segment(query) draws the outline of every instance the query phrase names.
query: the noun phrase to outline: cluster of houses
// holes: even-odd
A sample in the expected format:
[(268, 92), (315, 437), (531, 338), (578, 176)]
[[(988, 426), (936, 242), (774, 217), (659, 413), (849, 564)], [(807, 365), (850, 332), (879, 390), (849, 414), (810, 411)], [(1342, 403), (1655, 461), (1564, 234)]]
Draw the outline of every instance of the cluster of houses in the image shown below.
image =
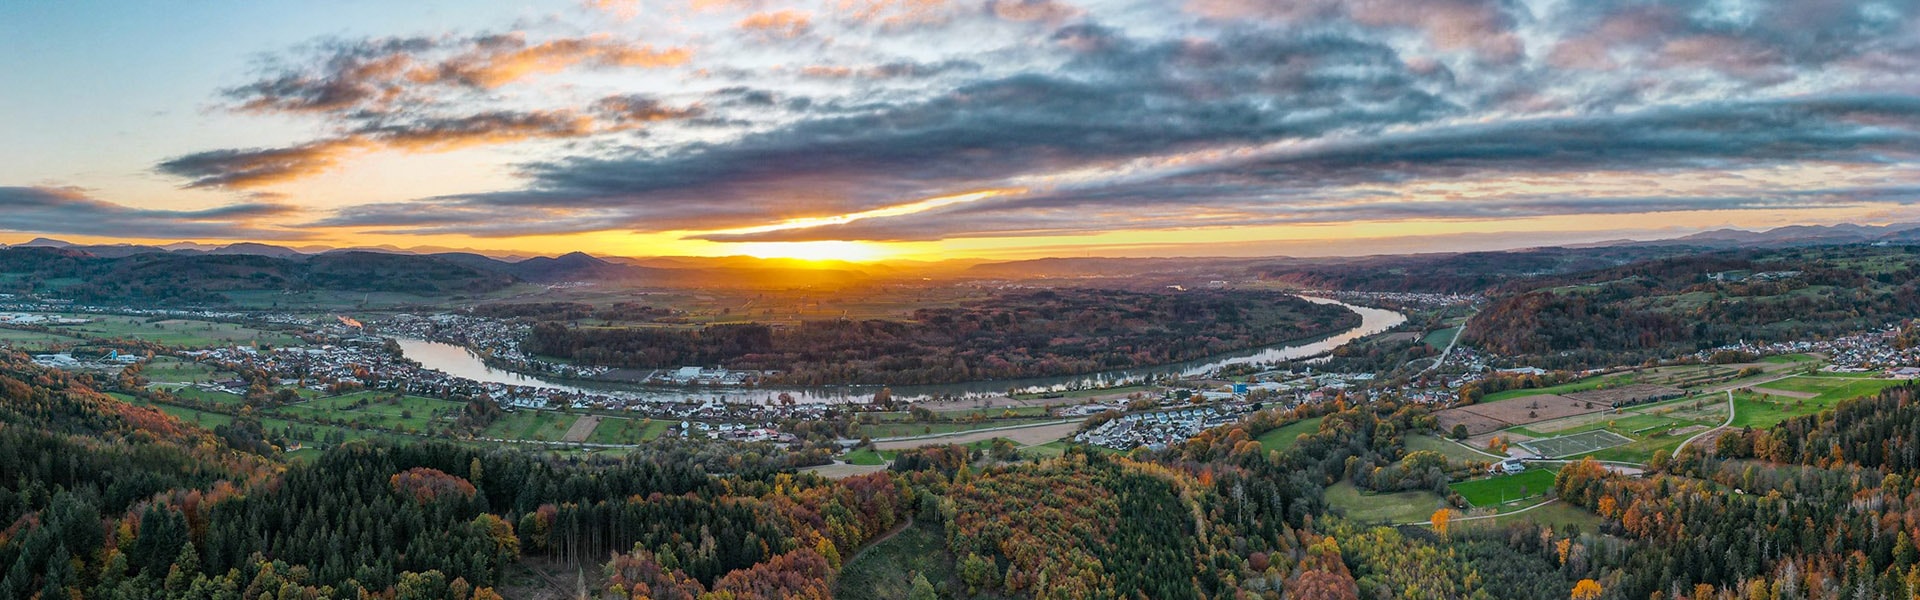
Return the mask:
[(366, 330), (383, 335), (412, 338), (453, 344), (475, 349), (485, 349), (489, 362), (514, 371), (550, 374), (578, 378), (597, 378), (611, 370), (606, 367), (560, 363), (540, 359), (524, 350), (524, 344), (531, 332), (529, 325), (515, 321), (448, 313), (425, 315), (402, 313), (367, 325)]
[(123, 355), (114, 350), (100, 357), (77, 357), (70, 353), (39, 354), (33, 357), (31, 361), (40, 366), (69, 370), (102, 371), (118, 371), (130, 365), (142, 362), (145, 358), (134, 355)]
[(781, 432), (770, 425), (759, 425), (732, 423), (711, 424), (703, 422), (682, 421), (679, 426), (670, 432), (688, 437), (695, 429), (705, 432), (708, 436), (725, 441), (750, 443), (769, 442), (780, 444), (793, 444), (799, 441), (796, 435)]
[(1126, 450), (1143, 446), (1156, 450), (1184, 441), (1205, 430), (1238, 422), (1251, 408), (1247, 403), (1222, 403), (1181, 409), (1126, 414), (1108, 421), (1088, 431), (1076, 435), (1074, 441), (1119, 450)]
[[(657, 419), (688, 422), (691, 426), (680, 430), (683, 434), (693, 429), (722, 427), (713, 436), (728, 439), (781, 441), (777, 433), (764, 435), (755, 431), (771, 429), (771, 425), (730, 425), (736, 423), (768, 423), (783, 419), (825, 419), (834, 408), (823, 404), (772, 405), (722, 402), (666, 402), (644, 399), (622, 392), (599, 392), (568, 388), (528, 386), (472, 380), (417, 366), (376, 346), (337, 343), (300, 347), (283, 347), (270, 350), (234, 347), (184, 352), (180, 355), (227, 370), (244, 370), (268, 373), (284, 386), (300, 385), (320, 391), (339, 390), (342, 385), (440, 398), (490, 398), (506, 409), (536, 410), (557, 408), (617, 410)], [(247, 382), (209, 382), (213, 387), (231, 386), (237, 389), (219, 389), (244, 395)]]
[(730, 370), (720, 367), (683, 366), (676, 369), (665, 369), (655, 370), (643, 377), (641, 381), (657, 384), (715, 386), (739, 386), (746, 385), (759, 376), (760, 372), (739, 370)]
[(15, 325), (76, 325), (90, 323), (91, 319), (53, 315), (22, 313), (0, 313), (0, 324)]
[(1701, 351), (1695, 356), (1704, 361), (1715, 353), (1729, 350), (1761, 355), (1816, 353), (1826, 357), (1829, 363), (1825, 370), (1836, 372), (1880, 372), (1889, 377), (1907, 379), (1920, 377), (1920, 369), (1912, 366), (1920, 363), (1920, 347), (1900, 348), (1894, 343), (1900, 333), (1899, 326), (1889, 326), (1878, 330), (1824, 340), (1765, 343), (1739, 343)]

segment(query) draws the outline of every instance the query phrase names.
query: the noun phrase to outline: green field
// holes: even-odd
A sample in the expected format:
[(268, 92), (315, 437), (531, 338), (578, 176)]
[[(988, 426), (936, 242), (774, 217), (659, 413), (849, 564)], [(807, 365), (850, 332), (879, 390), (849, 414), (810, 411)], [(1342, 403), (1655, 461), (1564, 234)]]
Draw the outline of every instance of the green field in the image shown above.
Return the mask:
[(890, 453), (885, 453), (866, 447), (850, 451), (841, 457), (842, 461), (849, 464), (865, 466), (875, 466), (884, 464), (891, 459)]
[(141, 366), (141, 374), (151, 382), (164, 383), (189, 383), (209, 381), (219, 379), (218, 372), (212, 367), (172, 357), (161, 356), (152, 359)]
[(10, 345), (26, 349), (46, 349), (56, 344), (76, 344), (85, 343), (82, 339), (49, 333), (11, 329), (0, 329), (0, 345)]
[(1016, 418), (1014, 419), (989, 419), (976, 422), (951, 423), (891, 422), (883, 422), (875, 424), (860, 424), (855, 434), (876, 439), (965, 432), (983, 429), (1040, 423), (1052, 421), (1046, 418)]
[(1901, 385), (1906, 382), (1897, 380), (1815, 376), (1798, 376), (1756, 386), (1767, 389), (1818, 394), (1812, 398), (1802, 399), (1745, 392), (1735, 392), (1736, 415), (1732, 423), (1733, 427), (1748, 427), (1765, 428), (1794, 417), (1817, 413), (1831, 408), (1842, 401), (1875, 394), (1884, 389)]
[(614, 418), (602, 418), (587, 440), (592, 443), (615, 444), (637, 444), (659, 438), (673, 425), (669, 421), (648, 419)]
[(1540, 525), (1553, 527), (1556, 532), (1566, 532), (1572, 527), (1576, 527), (1583, 531), (1596, 531), (1604, 521), (1599, 515), (1564, 502), (1556, 502), (1521, 513), (1515, 514), (1503, 514), (1494, 518), (1455, 522), (1453, 526), (1463, 530), (1477, 528), (1499, 529), (1517, 521), (1527, 521)]
[(1506, 475), (1451, 484), (1451, 488), (1475, 507), (1489, 507), (1543, 495), (1550, 491), (1556, 475), (1555, 471), (1544, 469), (1531, 469), (1515, 475)]
[[(962, 420), (978, 415), (984, 418), (1003, 418), (1010, 414), (1016, 417), (1044, 417), (1049, 416), (1049, 407), (1043, 406), (1032, 406), (1010, 407), (1002, 406), (990, 408), (976, 408), (961, 410), (941, 410), (937, 411), (941, 418), (953, 420)], [(911, 419), (909, 414), (899, 414), (900, 420)]]
[(1436, 494), (1426, 491), (1414, 491), (1391, 493), (1374, 493), (1360, 490), (1347, 480), (1326, 489), (1325, 498), (1328, 506), (1352, 520), (1363, 523), (1410, 523), (1428, 520), (1444, 504), (1444, 500)]
[(577, 416), (549, 411), (538, 411), (518, 410), (505, 413), (488, 426), (480, 435), (487, 437), (510, 439), (549, 441), (560, 441)]
[(1691, 434), (1681, 435), (1668, 435), (1662, 434), (1637, 439), (1631, 443), (1582, 455), (1578, 455), (1570, 458), (1582, 458), (1591, 457), (1597, 460), (1633, 463), (1644, 463), (1652, 459), (1653, 454), (1660, 450), (1674, 451)]
[(1259, 436), (1257, 440), (1265, 450), (1271, 451), (1288, 449), (1294, 445), (1300, 435), (1317, 432), (1323, 418), (1315, 418), (1296, 422), (1273, 429)]
[(1491, 462), (1499, 459), (1475, 451), (1456, 443), (1430, 435), (1405, 435), (1402, 439), (1406, 452), (1425, 451), (1439, 452), (1450, 460), (1458, 462)]
[[(258, 418), (262, 428), (275, 435), (280, 435), (291, 427), (296, 435), (291, 438), (310, 446), (324, 443), (324, 437), (337, 433), (348, 440), (372, 438), (401, 439), (394, 435), (346, 428), (291, 421), (285, 419), (266, 416)], [(186, 423), (209, 430), (232, 423), (234, 416), (168, 404), (149, 403), (125, 394), (111, 393), (113, 397), (132, 404), (153, 407)]]
[[(1631, 441), (1621, 445), (1569, 455), (1569, 458), (1591, 457), (1601, 460), (1640, 463), (1648, 461), (1656, 451), (1663, 449), (1671, 451), (1690, 434), (1669, 434), (1692, 426), (1711, 427), (1719, 426), (1725, 419), (1725, 398), (1718, 394), (1677, 399), (1629, 408), (1625, 413), (1605, 416), (1598, 419), (1582, 416), (1510, 428), (1505, 431), (1540, 439), (1580, 435), (1603, 431), (1626, 437)], [(1581, 452), (1576, 446), (1548, 442), (1556, 448), (1546, 454), (1559, 459), (1553, 452)], [(1694, 409), (1693, 404), (1700, 404), (1702, 408)]]
[(93, 320), (88, 324), (58, 326), (58, 330), (94, 337), (138, 339), (175, 347), (203, 347), (252, 344), (297, 345), (301, 341), (289, 334), (252, 328), (237, 324), (190, 320), (169, 320), (150, 322), (144, 317), (108, 315), (69, 315)]
[(946, 548), (944, 534), (939, 525), (916, 522), (896, 535), (868, 547), (849, 560), (835, 585), (833, 597), (840, 600), (894, 600), (907, 598), (914, 574), (921, 574), (938, 589), (944, 583), (957, 583), (952, 560)]
[(1763, 357), (1758, 361), (1771, 364), (1792, 364), (1801, 363), (1820, 362), (1821, 359), (1807, 354), (1790, 354), (1788, 355), (1775, 355)]
[(191, 400), (216, 404), (228, 404), (237, 405), (243, 403), (244, 397), (224, 392), (208, 391), (191, 387), (178, 387), (166, 391), (183, 400)]
[(1044, 444), (1029, 446), (1021, 449), (1021, 454), (1036, 458), (1053, 458), (1063, 455), (1072, 442), (1065, 440), (1058, 440)]
[(1439, 349), (1443, 349), (1447, 347), (1458, 334), (1462, 328), (1453, 326), (1452, 328), (1441, 329), (1430, 332), (1423, 338), (1422, 342), (1427, 345)]
[[(378, 392), (365, 391), (333, 397), (317, 399), (273, 409), (274, 413), (307, 420), (332, 422), (367, 427), (415, 432), (425, 431), (434, 420), (455, 414), (463, 407), (460, 403), (417, 396), (404, 396), (396, 400), (389, 400), (390, 395)], [(362, 401), (366, 401), (365, 406), (357, 406)]]
[(1558, 385), (1538, 388), (1509, 390), (1488, 394), (1480, 400), (1480, 403), (1489, 403), (1531, 396), (1550, 394), (1560, 394), (1591, 390), (1606, 385), (1616, 385), (1632, 383), (1633, 379), (1632, 375), (1603, 375)]
[(1814, 400), (1819, 401), (1831, 402), (1874, 394), (1883, 389), (1903, 384), (1903, 380), (1875, 379), (1850, 377), (1797, 376), (1755, 386), (1767, 389), (1819, 394)]

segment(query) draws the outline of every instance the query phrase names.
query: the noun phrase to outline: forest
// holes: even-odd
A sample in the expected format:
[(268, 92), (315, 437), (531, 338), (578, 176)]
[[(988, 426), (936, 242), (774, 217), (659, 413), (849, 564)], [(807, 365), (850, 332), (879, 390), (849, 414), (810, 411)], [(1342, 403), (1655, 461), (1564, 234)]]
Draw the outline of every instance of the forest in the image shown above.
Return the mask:
[[(828, 598), (840, 595), (840, 573), (906, 527), (935, 531), (939, 571), (892, 574), (932, 598), (1207, 598), (1396, 599), (1658, 598), (1667, 600), (1909, 597), (1920, 585), (1920, 394), (1903, 386), (1764, 429), (1733, 429), (1676, 453), (1658, 452), (1642, 478), (1616, 474), (1590, 461), (1569, 463), (1555, 477), (1554, 498), (1597, 517), (1598, 527), (1541, 525), (1522, 518), (1479, 526), (1392, 526), (1355, 518), (1326, 500), (1327, 488), (1350, 485), (1365, 491), (1442, 490), (1486, 467), (1408, 448), (1408, 437), (1434, 433), (1428, 407), (1388, 397), (1265, 410), (1162, 450), (1114, 454), (1073, 447), (1057, 458), (1019, 458), (953, 445), (902, 451), (886, 471), (831, 482), (773, 461), (731, 470), (670, 442), (641, 447), (624, 456), (569, 456), (443, 441), (343, 443), (309, 460), (288, 460), (271, 445), (243, 443), (97, 392), (116, 383), (35, 367), (15, 353), (0, 358), (0, 563), (0, 598), (284, 598), (483, 599), (517, 597), (550, 584), (531, 572), (560, 573), (595, 598)], [(1319, 424), (1282, 449), (1267, 449), (1257, 438), (1305, 419)]]
[(41, 288), (68, 299), (95, 302), (153, 302), (172, 305), (224, 305), (231, 300), (221, 292), (240, 290), (338, 290), (358, 292), (398, 292), (425, 294), (486, 292), (506, 287), (515, 281), (510, 276), (460, 265), (437, 257), (353, 251), (331, 252), (297, 259), (243, 254), (180, 254), (159, 252), (109, 257), (64, 248), (18, 247), (0, 249), (0, 273), (11, 274), (5, 292), (31, 292)]
[(1871, 329), (1920, 314), (1920, 266), (1904, 248), (1827, 247), (1784, 250), (1725, 251), (1639, 262), (1611, 268), (1517, 282), (1500, 288), (1494, 301), (1469, 323), (1462, 341), (1499, 354), (1522, 357), (1535, 366), (1550, 368), (1586, 368), (1638, 362), (1650, 358), (1667, 358), (1734, 343), (1794, 340)]
[(1202, 291), (1155, 293), (1094, 289), (1062, 289), (1005, 293), (989, 300), (956, 307), (918, 309), (900, 320), (813, 320), (788, 328), (755, 323), (716, 324), (700, 328), (571, 326), (554, 320), (536, 323), (526, 347), (534, 353), (601, 365), (648, 368), (700, 365), (779, 372), (766, 382), (795, 385), (854, 383), (906, 385), (1077, 374), (1183, 361), (1228, 352), (1327, 335), (1358, 324), (1359, 316), (1348, 310), (1277, 293)]

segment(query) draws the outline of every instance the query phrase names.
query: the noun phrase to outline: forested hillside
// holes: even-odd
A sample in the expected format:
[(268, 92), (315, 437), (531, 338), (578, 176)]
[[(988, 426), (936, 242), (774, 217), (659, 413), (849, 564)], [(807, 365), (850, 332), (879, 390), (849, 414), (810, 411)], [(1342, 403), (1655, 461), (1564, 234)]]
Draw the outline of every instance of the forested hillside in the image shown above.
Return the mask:
[[(1920, 584), (1920, 552), (1913, 542), (1920, 503), (1920, 398), (1907, 386), (1764, 430), (1734, 430), (1653, 459), (1646, 479), (1613, 474), (1587, 461), (1560, 470), (1553, 492), (1583, 516), (1565, 525), (1522, 518), (1465, 526), (1382, 526), (1326, 499), (1336, 487), (1380, 494), (1432, 491), (1459, 507), (1447, 484), (1484, 470), (1486, 465), (1408, 446), (1436, 426), (1426, 407), (1385, 398), (1350, 406), (1344, 398), (1295, 410), (1265, 410), (1162, 451), (1115, 455), (1071, 448), (1055, 459), (1003, 459), (967, 446), (940, 446), (899, 453), (889, 471), (833, 481), (761, 466), (710, 474), (676, 441), (635, 448), (625, 457), (570, 457), (453, 442), (347, 443), (306, 461), (286, 461), (270, 446), (239, 449), (212, 433), (94, 391), (105, 383), (41, 369), (0, 356), (0, 533), (0, 598), (506, 598), (578, 585), (595, 598), (829, 598), (851, 562), (886, 554), (891, 535), (905, 527), (933, 535), (925, 571), (862, 571), (862, 583), (889, 577), (939, 598), (1086, 598), (1525, 599), (1562, 597), (1679, 599), (1905, 597)], [(1304, 431), (1281, 447), (1268, 447), (1275, 430)]]
[(837, 548), (855, 548), (903, 518), (909, 492), (885, 475), (835, 482), (767, 473), (749, 478), (712, 477), (668, 447), (622, 459), (573, 459), (434, 442), (397, 446), (356, 442), (328, 452), (313, 462), (292, 463), (231, 448), (218, 437), (153, 410), (127, 404), (93, 391), (91, 381), (24, 365), (15, 354), (0, 357), (0, 517), (0, 598), (258, 598), (493, 598), (520, 561), (535, 558), (595, 569), (615, 553), (644, 548), (691, 581), (740, 598), (822, 598), (818, 572), (807, 581), (791, 580), (791, 565), (838, 558)]
[(1061, 289), (1008, 293), (989, 301), (957, 307), (917, 309), (905, 320), (817, 320), (788, 328), (752, 323), (711, 325), (700, 329), (655, 327), (574, 327), (554, 320), (535, 325), (527, 347), (535, 353), (604, 365), (653, 368), (720, 364), (731, 368), (780, 371), (777, 382), (791, 384), (851, 383), (914, 384), (1075, 374), (1167, 363), (1329, 334), (1358, 324), (1359, 316), (1341, 307), (1308, 302), (1286, 294), (1202, 291), (1150, 293), (1092, 289)]
[(1911, 248), (1862, 246), (1758, 251), (1731, 251), (1655, 260), (1572, 275), (1543, 278), (1509, 285), (1470, 324), (1462, 339), (1473, 346), (1510, 356), (1522, 356), (1541, 367), (1595, 367), (1637, 362), (1648, 357), (1669, 357), (1738, 342), (1795, 340), (1871, 329), (1920, 315), (1920, 262)]
[(1738, 431), (1719, 437), (1712, 454), (1688, 450), (1675, 457), (1649, 479), (1610, 475), (1592, 463), (1569, 465), (1556, 485), (1562, 497), (1609, 517), (1604, 534), (1580, 540), (1592, 555), (1619, 567), (1609, 577), (1629, 597), (1708, 598), (1909, 598), (1920, 589), (1920, 552), (1914, 539), (1920, 535), (1920, 463), (1915, 457), (1920, 409), (1912, 386), (1842, 404), (1832, 412), (1789, 420), (1769, 430)]
[(244, 254), (198, 254), (146, 253), (111, 258), (63, 248), (19, 247), (0, 250), (0, 274), (10, 274), (2, 291), (23, 292), (38, 290), (61, 297), (92, 302), (117, 301), (175, 304), (220, 305), (229, 301), (221, 292), (241, 290), (333, 290), (357, 292), (402, 292), (420, 294), (491, 292), (515, 281), (509, 275), (472, 268), (430, 256), (344, 251), (292, 258)]

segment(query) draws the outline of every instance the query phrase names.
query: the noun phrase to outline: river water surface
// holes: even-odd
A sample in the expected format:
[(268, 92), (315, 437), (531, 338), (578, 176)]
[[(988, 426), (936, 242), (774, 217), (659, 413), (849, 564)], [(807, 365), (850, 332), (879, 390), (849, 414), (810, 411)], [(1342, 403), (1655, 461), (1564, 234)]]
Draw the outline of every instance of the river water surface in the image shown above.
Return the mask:
[[(1325, 298), (1302, 297), (1311, 302), (1340, 305), (1362, 316), (1361, 324), (1337, 334), (1311, 342), (1270, 346), (1180, 363), (1098, 373), (1026, 379), (893, 387), (895, 396), (905, 398), (936, 396), (972, 397), (1004, 394), (1010, 391), (1050, 391), (1126, 385), (1168, 376), (1202, 376), (1231, 365), (1293, 361), (1321, 356), (1352, 340), (1386, 331), (1406, 321), (1404, 314), (1389, 310), (1353, 305)], [(867, 400), (879, 386), (831, 386), (800, 388), (764, 387), (709, 387), (695, 388), (649, 385), (630, 385), (596, 382), (557, 383), (485, 365), (478, 355), (458, 345), (410, 339), (396, 339), (404, 355), (427, 368), (474, 381), (664, 402), (691, 399), (762, 403), (785, 392), (797, 401), (840, 403)]]

